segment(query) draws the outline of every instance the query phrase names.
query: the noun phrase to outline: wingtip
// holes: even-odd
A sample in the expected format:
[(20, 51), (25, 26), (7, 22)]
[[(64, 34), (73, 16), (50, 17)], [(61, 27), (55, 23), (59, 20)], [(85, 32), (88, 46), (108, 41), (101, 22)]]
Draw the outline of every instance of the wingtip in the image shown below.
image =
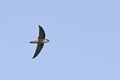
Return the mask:
[(38, 25), (39, 28), (42, 26)]
[(34, 59), (36, 57), (34, 56), (31, 58)]

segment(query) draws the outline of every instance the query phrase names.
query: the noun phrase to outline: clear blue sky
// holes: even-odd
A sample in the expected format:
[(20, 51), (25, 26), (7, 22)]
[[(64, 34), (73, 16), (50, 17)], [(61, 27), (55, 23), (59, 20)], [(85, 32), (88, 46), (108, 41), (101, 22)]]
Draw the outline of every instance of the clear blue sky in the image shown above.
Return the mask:
[[(120, 0), (1, 0), (0, 3), (0, 48), (1, 46), (0, 55), (0, 80), (120, 80)], [(46, 36), (50, 41), (49, 43), (45, 44), (39, 56), (34, 59), (32, 59), (35, 51), (36, 45), (32, 44), (29, 44), (29, 41), (33, 40), (38, 37), (38, 27), (39, 23), (45, 30)]]

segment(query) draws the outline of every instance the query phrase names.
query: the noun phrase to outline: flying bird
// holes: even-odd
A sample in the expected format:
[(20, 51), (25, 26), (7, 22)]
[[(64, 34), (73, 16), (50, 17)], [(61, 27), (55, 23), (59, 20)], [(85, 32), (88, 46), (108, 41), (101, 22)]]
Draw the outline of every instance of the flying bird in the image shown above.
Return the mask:
[(43, 47), (45, 45), (43, 44), (49, 42), (49, 40), (47, 39), (45, 39), (45, 32), (43, 28), (39, 25), (38, 24), (39, 28), (39, 34), (38, 38), (32, 41), (30, 41), (30, 43), (34, 43), (37, 44), (36, 50), (34, 55), (33, 58), (34, 59), (37, 55), (38, 57), (38, 55)]

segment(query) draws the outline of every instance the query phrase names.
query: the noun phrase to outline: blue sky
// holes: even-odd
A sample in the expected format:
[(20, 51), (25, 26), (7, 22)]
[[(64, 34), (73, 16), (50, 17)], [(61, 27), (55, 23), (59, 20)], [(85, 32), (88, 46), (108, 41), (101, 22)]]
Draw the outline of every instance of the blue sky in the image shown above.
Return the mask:
[[(1, 38), (0, 43), (1, 48), (0, 53), (0, 76), (1, 74), (0, 80), (120, 80), (120, 12), (119, 7), (120, 9), (120, 0), (0, 0), (0, 34)], [(40, 25), (44, 28), (46, 33), (46, 37), (51, 41), (45, 44), (39, 56), (34, 59), (32, 59), (35, 51), (36, 45), (32, 44), (29, 44), (29, 41), (33, 40), (38, 37), (38, 25)]]

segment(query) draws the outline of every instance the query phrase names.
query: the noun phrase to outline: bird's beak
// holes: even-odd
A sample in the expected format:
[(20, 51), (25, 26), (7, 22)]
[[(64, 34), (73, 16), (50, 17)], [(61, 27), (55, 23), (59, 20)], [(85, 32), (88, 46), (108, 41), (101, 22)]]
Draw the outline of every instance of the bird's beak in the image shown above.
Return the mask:
[(50, 40), (47, 41), (50, 42)]

